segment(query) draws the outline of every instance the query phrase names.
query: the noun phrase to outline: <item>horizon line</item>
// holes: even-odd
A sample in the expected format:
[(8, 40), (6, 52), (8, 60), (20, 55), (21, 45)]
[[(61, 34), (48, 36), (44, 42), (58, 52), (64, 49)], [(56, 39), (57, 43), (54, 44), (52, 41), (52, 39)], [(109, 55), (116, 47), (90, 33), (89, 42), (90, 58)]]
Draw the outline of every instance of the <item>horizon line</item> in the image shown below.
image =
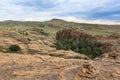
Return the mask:
[(88, 24), (92, 24), (105, 25), (120, 25), (120, 21), (108, 20), (102, 20), (98, 19), (94, 20), (80, 19), (74, 17), (71, 17), (67, 19), (66, 17), (66, 19), (62, 18), (53, 18), (45, 20), (22, 20), (12, 19), (0, 20), (0, 22), (11, 21), (15, 21), (28, 22), (43, 22), (50, 21), (54, 19), (62, 20), (68, 22), (81, 23), (85, 24), (83, 23)]

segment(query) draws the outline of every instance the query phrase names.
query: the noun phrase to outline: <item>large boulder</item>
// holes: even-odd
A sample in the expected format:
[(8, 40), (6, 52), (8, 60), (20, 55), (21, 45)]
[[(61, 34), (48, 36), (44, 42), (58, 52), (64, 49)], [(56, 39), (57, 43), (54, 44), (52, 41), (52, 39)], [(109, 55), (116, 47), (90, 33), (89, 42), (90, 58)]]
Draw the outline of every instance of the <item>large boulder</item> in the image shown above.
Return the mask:
[(92, 40), (96, 40), (96, 37), (93, 36), (88, 34), (83, 31), (82, 31), (75, 29), (63, 29), (65, 30), (61, 30), (56, 33), (56, 39), (61, 39), (65, 38), (70, 39), (80, 39), (78, 40), (84, 39), (88, 39), (92, 41)]

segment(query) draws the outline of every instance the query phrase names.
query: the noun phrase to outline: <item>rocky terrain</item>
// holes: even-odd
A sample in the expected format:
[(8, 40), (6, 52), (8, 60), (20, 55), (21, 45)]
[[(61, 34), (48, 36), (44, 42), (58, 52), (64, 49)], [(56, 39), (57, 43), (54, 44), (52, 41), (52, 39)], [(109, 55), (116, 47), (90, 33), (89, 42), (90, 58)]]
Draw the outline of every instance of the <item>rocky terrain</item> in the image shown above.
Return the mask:
[[(37, 28), (31, 28), (23, 30), (14, 29), (10, 28), (4, 29), (1, 28), (0, 35), (0, 80), (119, 80), (120, 78), (120, 35), (116, 33), (117, 34), (105, 35), (97, 35), (96, 37), (100, 42), (105, 43), (104, 48), (105, 53), (99, 56), (94, 59), (90, 59), (90, 58), (82, 54), (80, 54), (71, 50), (58, 50), (54, 47), (53, 47), (55, 40), (55, 36), (52, 35), (52, 36), (45, 32), (41, 29)], [(12, 46), (13, 45), (18, 45), (21, 49), (22, 50), (13, 52), (15, 51), (10, 50), (10, 46)]]

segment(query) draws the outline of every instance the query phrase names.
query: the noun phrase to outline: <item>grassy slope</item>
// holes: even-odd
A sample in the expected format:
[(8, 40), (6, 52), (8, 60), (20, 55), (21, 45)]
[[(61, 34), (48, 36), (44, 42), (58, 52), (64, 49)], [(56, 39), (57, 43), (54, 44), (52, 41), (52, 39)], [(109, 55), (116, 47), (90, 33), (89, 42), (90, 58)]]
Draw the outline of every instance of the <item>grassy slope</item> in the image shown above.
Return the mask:
[(11, 28), (20, 29), (24, 29), (36, 27), (41, 28), (45, 31), (51, 34), (53, 34), (57, 32), (59, 30), (65, 28), (73, 27), (77, 27), (88, 31), (89, 32), (99, 34), (108, 34), (116, 32), (116, 33), (120, 33), (120, 25), (105, 25), (91, 24), (80, 23), (68, 22), (62, 20), (56, 19), (52, 19), (54, 20), (43, 22), (35, 22), (29, 21), (31, 22), (27, 21), (26, 22), (16, 21), (10, 21), (12, 20), (0, 22), (0, 28)]

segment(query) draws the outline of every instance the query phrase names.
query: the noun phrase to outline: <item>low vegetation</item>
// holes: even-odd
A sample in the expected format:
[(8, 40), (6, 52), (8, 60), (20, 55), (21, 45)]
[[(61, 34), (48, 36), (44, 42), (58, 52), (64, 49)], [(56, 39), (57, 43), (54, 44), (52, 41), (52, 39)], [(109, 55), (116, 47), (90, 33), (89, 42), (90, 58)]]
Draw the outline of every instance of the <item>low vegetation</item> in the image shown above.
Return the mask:
[(4, 21), (0, 22), (0, 28), (11, 28), (23, 30), (31, 28), (35, 28), (38, 27), (42, 29), (48, 33), (53, 34), (54, 34), (58, 31), (62, 29), (67, 28), (75, 27), (86, 30), (86, 31), (91, 32), (97, 34), (112, 34), (114, 32), (120, 33), (120, 29), (119, 25), (107, 25), (93, 24), (81, 23), (67, 22), (63, 20), (57, 19), (53, 19), (50, 21), (41, 22), (33, 21), (11, 21), (13, 20)]
[(101, 49), (102, 45), (102, 44), (96, 41), (98, 40), (94, 39), (96, 38), (92, 36), (87, 34), (86, 33), (71, 29), (66, 29), (64, 30), (58, 31), (56, 35), (56, 41), (55, 46), (57, 49), (72, 50), (79, 53), (84, 54), (89, 57), (92, 58), (94, 58), (102, 54), (102, 47)]
[(22, 49), (18, 46), (20, 45), (18, 45), (14, 44), (16, 45), (11, 45), (9, 48), (10, 51), (13, 52), (18, 52)]

